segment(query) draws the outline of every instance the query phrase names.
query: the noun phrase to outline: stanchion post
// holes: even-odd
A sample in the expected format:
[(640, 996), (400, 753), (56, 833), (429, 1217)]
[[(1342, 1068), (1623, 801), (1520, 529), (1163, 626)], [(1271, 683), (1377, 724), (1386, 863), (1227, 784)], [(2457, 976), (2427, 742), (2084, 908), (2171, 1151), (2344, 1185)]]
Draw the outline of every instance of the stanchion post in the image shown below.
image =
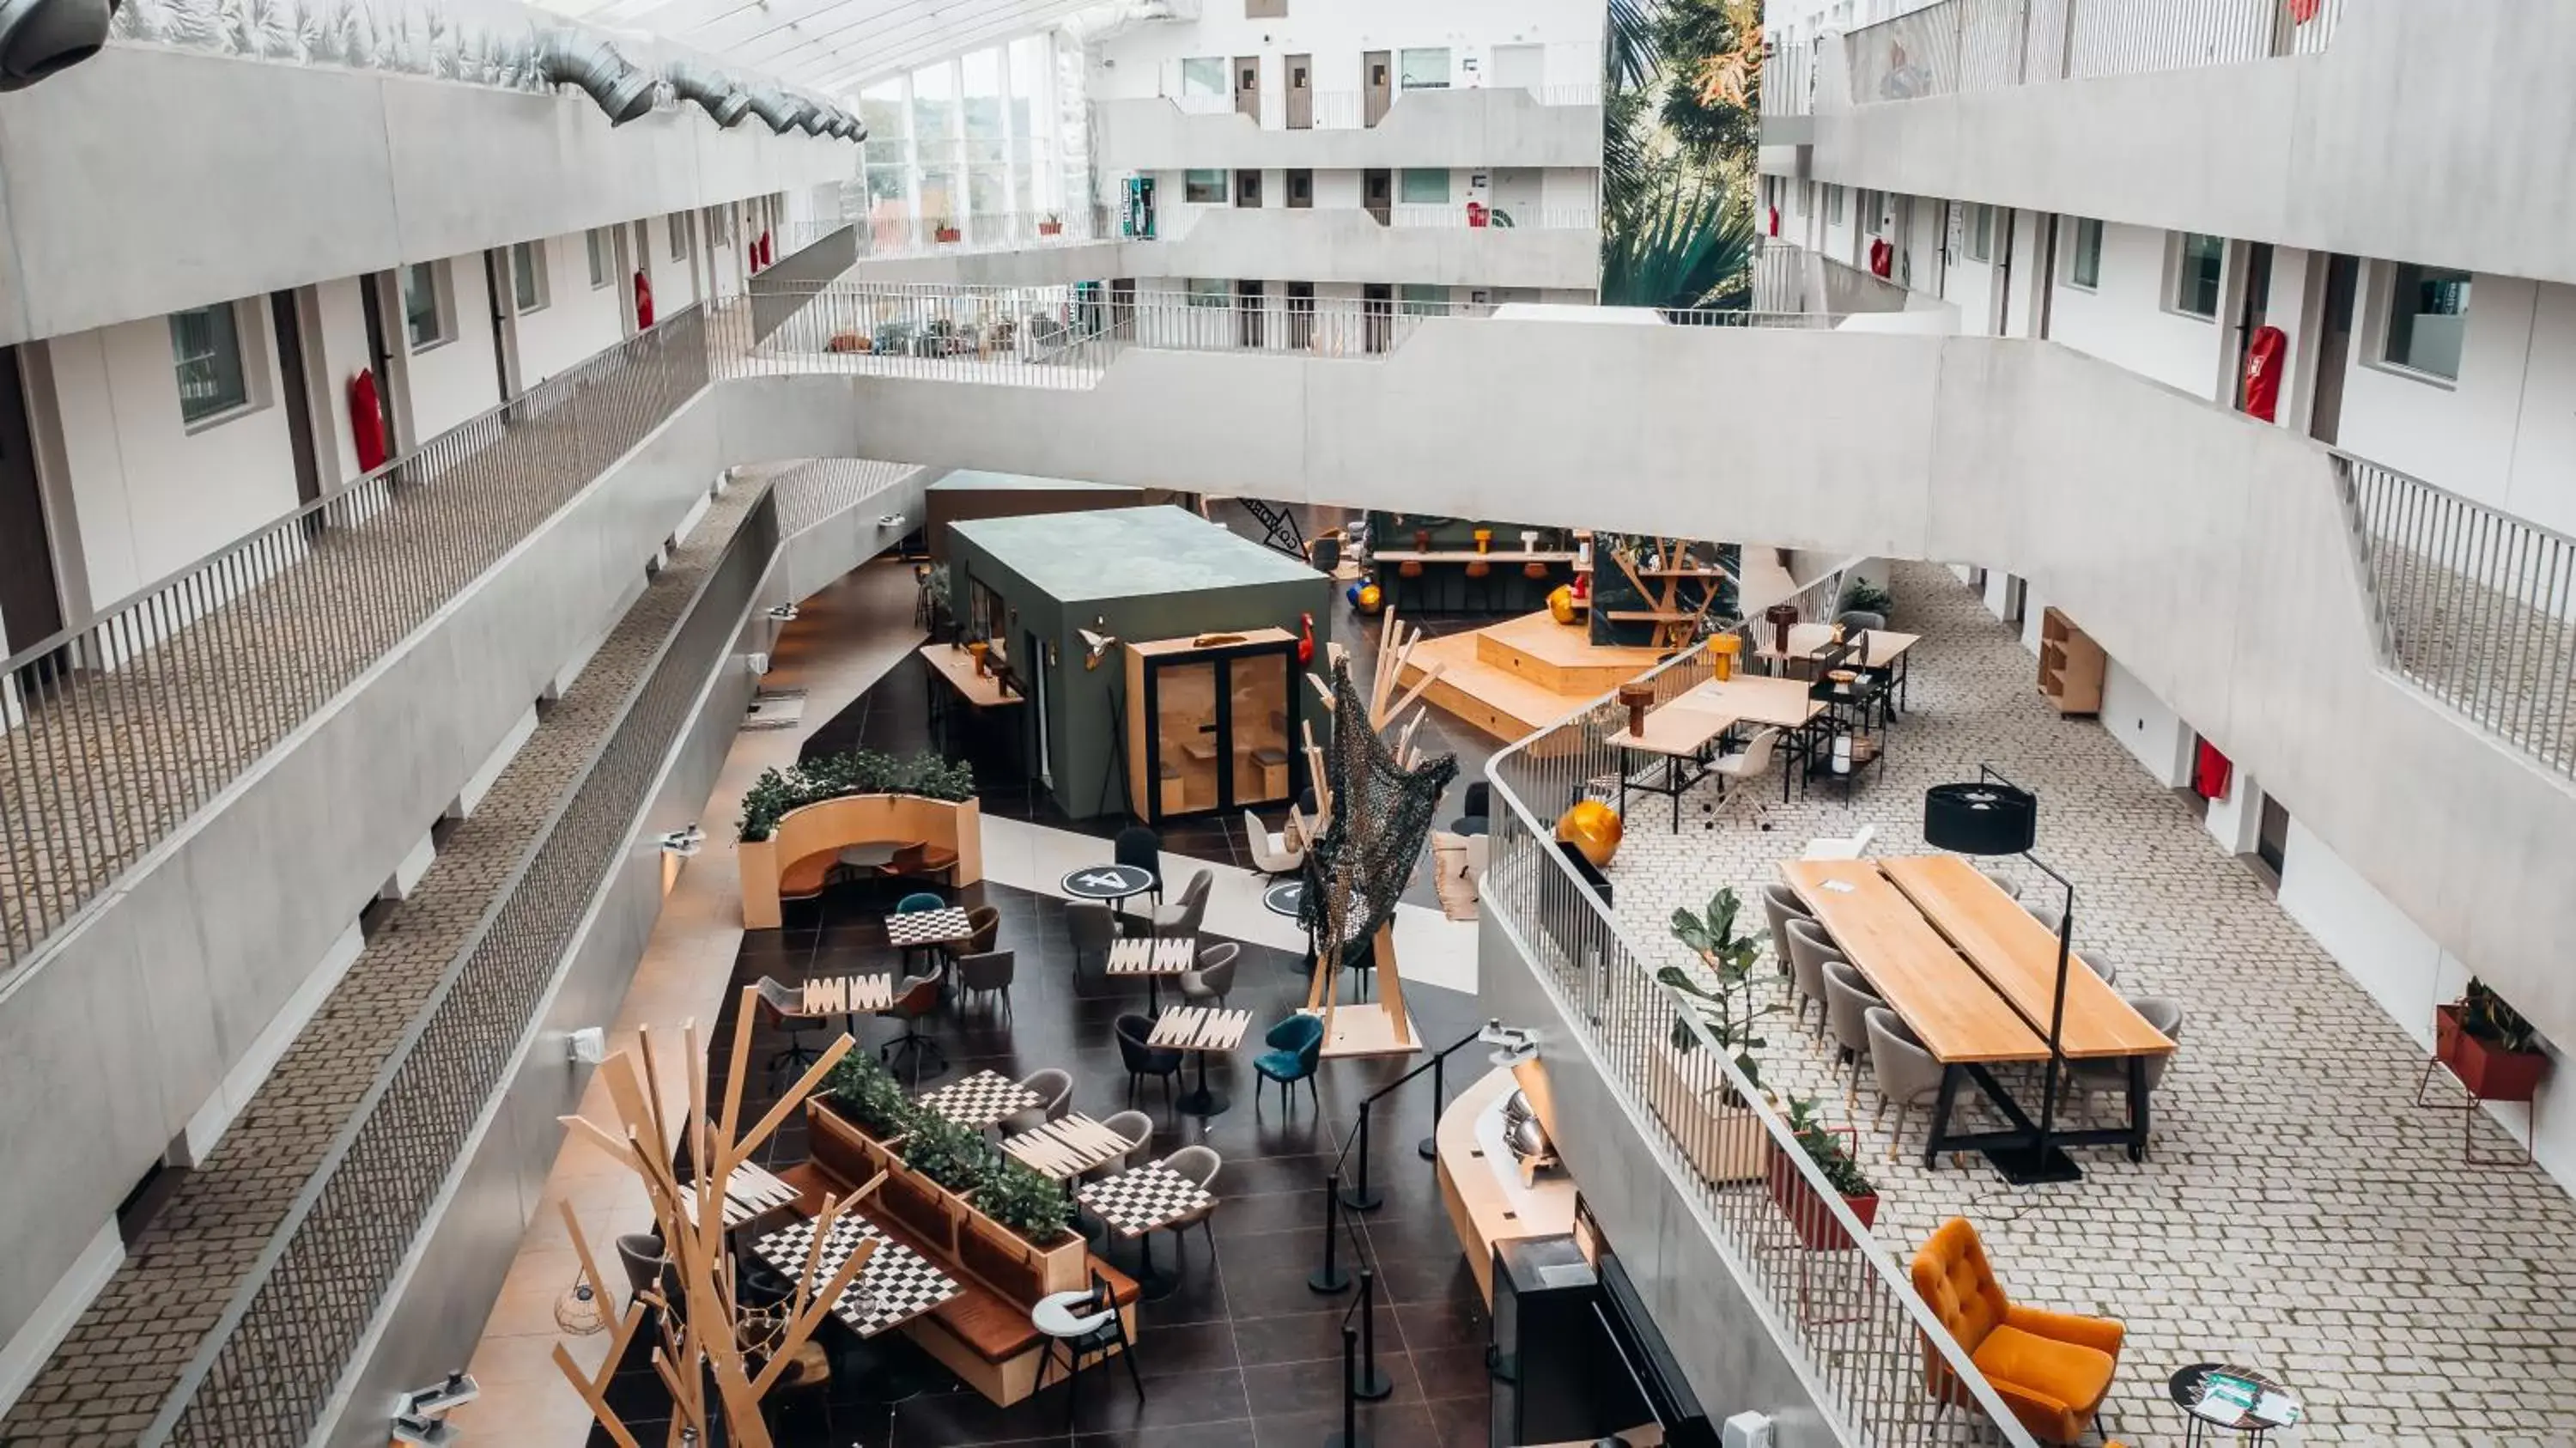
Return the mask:
[(1383, 1198), (1371, 1187), (1371, 1102), (1364, 1101), (1361, 1106), (1358, 1127), (1358, 1177), (1355, 1186), (1342, 1196), (1342, 1206), (1350, 1211), (1365, 1212), (1374, 1211), (1383, 1205)]
[(1427, 1162), (1437, 1159), (1436, 1133), (1444, 1096), (1444, 1076), (1446, 1052), (1435, 1056), (1432, 1063), (1433, 1079), (1432, 1134), (1427, 1134), (1418, 1142), (1417, 1150), (1420, 1157)]
[(1357, 1419), (1357, 1398), (1352, 1390), (1352, 1378), (1357, 1362), (1358, 1332), (1346, 1323), (1342, 1329), (1343, 1347), (1343, 1366), (1342, 1423), (1339, 1431), (1328, 1435), (1325, 1448), (1372, 1448), (1369, 1439), (1360, 1432)]
[(1386, 1399), (1392, 1392), (1392, 1380), (1378, 1368), (1374, 1347), (1375, 1281), (1373, 1269), (1364, 1265), (1359, 1271), (1360, 1291), (1359, 1311), (1362, 1352), (1356, 1374), (1350, 1381), (1349, 1390), (1356, 1397), (1374, 1402)]
[(1324, 1256), (1322, 1266), (1308, 1276), (1309, 1288), (1317, 1293), (1334, 1294), (1350, 1287), (1350, 1278), (1338, 1265), (1337, 1261), (1339, 1172), (1328, 1173), (1325, 1195)]

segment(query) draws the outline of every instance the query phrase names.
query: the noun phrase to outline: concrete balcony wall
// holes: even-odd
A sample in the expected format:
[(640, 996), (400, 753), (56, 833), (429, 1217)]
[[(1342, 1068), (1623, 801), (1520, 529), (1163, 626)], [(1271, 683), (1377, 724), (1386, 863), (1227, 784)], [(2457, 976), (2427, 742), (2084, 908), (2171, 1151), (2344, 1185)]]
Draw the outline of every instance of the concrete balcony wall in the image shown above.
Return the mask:
[[(0, 1082), (15, 1100), (47, 1102), (46, 1109), (0, 1114), (0, 1153), (46, 1168), (0, 1180), (0, 1337), (16, 1332), (132, 1186), (199, 1115), (238, 1066), (255, 1058), (281, 1010), (306, 995), (351, 923), (567, 664), (597, 639), (641, 581), (646, 561), (710, 487), (726, 444), (717, 411), (700, 402), (655, 433), (159, 847), (42, 958), (0, 985)], [(126, 1037), (146, 1048), (115, 1052), (104, 1070), (100, 1050)]]
[(1175, 240), (1113, 241), (978, 252), (962, 251), (858, 262), (845, 279), (864, 282), (1021, 286), (1061, 285), (1119, 277), (1263, 279), (1342, 283), (1396, 282), (1459, 287), (1591, 290), (1598, 283), (1600, 236), (1598, 229), (1391, 226), (1358, 209), (1205, 208)]
[(1104, 100), (1094, 106), (1094, 156), (1104, 200), (1113, 201), (1116, 178), (1135, 172), (1205, 168), (1248, 169), (1350, 169), (1473, 165), (1479, 167), (1598, 167), (1602, 150), (1603, 112), (1599, 104), (1545, 105), (1526, 88), (1494, 88), (1411, 92), (1400, 97), (1375, 128), (1264, 129), (1242, 113), (1189, 114), (1165, 98)]
[(845, 180), (854, 174), (859, 149), (844, 141), (772, 134), (753, 122), (722, 132), (693, 107), (657, 112), (614, 130), (587, 96), (530, 94), (388, 74), (270, 63), (143, 47), (111, 46), (90, 61), (0, 100), (0, 170), (9, 180), (0, 211), (0, 344), (58, 335), (227, 300), (676, 211)]
[(1830, 101), (1841, 85), (1840, 47), (1827, 46), (1809, 150), (1798, 146), (1801, 128), (1765, 123), (1762, 169), (1856, 187), (1968, 200), (2550, 281), (2576, 281), (2576, 171), (2565, 164), (2565, 138), (2576, 134), (2576, 93), (2563, 83), (2564, 58), (2576, 52), (2576, 7), (2467, 0), (2347, 0), (2330, 48), (2318, 55), (1851, 106)]
[[(2328, 456), (2320, 447), (2054, 344), (2008, 339), (1429, 319), (1386, 358), (1347, 362), (1289, 354), (1126, 351), (1092, 389), (1046, 389), (874, 376), (730, 381), (731, 408), (772, 417), (781, 434), (813, 433), (808, 411), (836, 390), (858, 436), (840, 440), (856, 455), (1159, 487), (1203, 483), (1206, 458), (1225, 457), (1230, 487), (1260, 497), (1695, 536), (1751, 537), (1839, 554), (1974, 562), (2021, 577), (2090, 632), (2143, 684), (2254, 776), (2379, 890), (2558, 1039), (2576, 1039), (2576, 980), (2554, 966), (2576, 926), (2576, 899), (2557, 882), (2576, 823), (2576, 790), (2381, 670)], [(811, 455), (814, 439), (797, 435), (766, 456)], [(1476, 417), (1470, 429), (1421, 428), (1420, 418)], [(1570, 480), (1613, 478), (1618, 489), (1569, 487)], [(1747, 430), (1745, 417), (1795, 422)]]

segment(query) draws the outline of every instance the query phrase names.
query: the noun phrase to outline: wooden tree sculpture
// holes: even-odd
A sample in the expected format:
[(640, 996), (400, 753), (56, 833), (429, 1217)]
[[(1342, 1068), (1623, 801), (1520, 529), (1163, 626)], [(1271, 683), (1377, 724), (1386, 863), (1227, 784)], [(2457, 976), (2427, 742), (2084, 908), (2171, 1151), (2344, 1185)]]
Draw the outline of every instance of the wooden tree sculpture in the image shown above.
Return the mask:
[[(1414, 741), (1425, 712), (1418, 701), (1443, 669), (1434, 661), (1408, 691), (1397, 694), (1397, 683), (1422, 635), (1402, 625), (1391, 608), (1384, 617), (1373, 677), (1365, 698), (1350, 677), (1347, 653), (1337, 644), (1327, 649), (1332, 678), (1308, 675), (1334, 723), (1331, 748), (1318, 747), (1310, 724), (1303, 744), (1327, 826), (1306, 848), (1306, 897), (1300, 913), (1314, 947), (1315, 963), (1307, 1008), (1322, 1014), (1327, 1055), (1407, 1052), (1417, 1048), (1403, 996), (1392, 935), (1393, 909), (1425, 845), (1438, 799), (1457, 769), (1453, 755), (1422, 761)], [(1365, 938), (1377, 973), (1387, 1032), (1373, 1038), (1339, 1032), (1337, 985), (1346, 951)]]
[[(1610, 623), (1650, 622), (1655, 626), (1651, 646), (1661, 649), (1684, 648), (1697, 639), (1734, 576), (1720, 563), (1701, 563), (1691, 555), (1688, 539), (1655, 537), (1651, 551), (1655, 567), (1643, 566), (1634, 543), (1623, 542), (1607, 552), (1647, 606), (1639, 610), (1608, 610), (1603, 617)], [(1682, 599), (1683, 586), (1696, 583), (1702, 591), (1695, 603)]]
[[(553, 1360), (619, 1448), (642, 1446), (606, 1401), (605, 1390), (650, 1312), (659, 1337), (651, 1362), (674, 1404), (667, 1443), (680, 1444), (685, 1429), (708, 1445), (710, 1424), (720, 1413), (728, 1442), (740, 1448), (773, 1448), (759, 1405), (872, 1255), (874, 1239), (865, 1239), (826, 1281), (817, 1282), (817, 1265), (835, 1224), (883, 1181), (883, 1173), (845, 1198), (826, 1197), (781, 1325), (770, 1331), (749, 1323), (742, 1308), (735, 1264), (726, 1242), (724, 1186), (854, 1046), (845, 1033), (749, 1132), (737, 1133), (758, 992), (747, 986), (740, 995), (730, 1071), (719, 1120), (708, 1119), (706, 1062), (694, 1023), (681, 1026), (687, 1076), (686, 1118), (674, 1131), (663, 1110), (656, 1059), (649, 1028), (635, 1049), (616, 1052), (599, 1068), (623, 1130), (615, 1133), (575, 1114), (561, 1120), (623, 1162), (643, 1181), (670, 1265), (658, 1287), (638, 1292), (614, 1327), (606, 1362), (596, 1375), (584, 1371), (560, 1342)], [(595, 1301), (614, 1301), (569, 1202), (561, 1210)], [(684, 1132), (695, 1185), (681, 1183), (672, 1158)], [(746, 1347), (746, 1325), (767, 1342)]]

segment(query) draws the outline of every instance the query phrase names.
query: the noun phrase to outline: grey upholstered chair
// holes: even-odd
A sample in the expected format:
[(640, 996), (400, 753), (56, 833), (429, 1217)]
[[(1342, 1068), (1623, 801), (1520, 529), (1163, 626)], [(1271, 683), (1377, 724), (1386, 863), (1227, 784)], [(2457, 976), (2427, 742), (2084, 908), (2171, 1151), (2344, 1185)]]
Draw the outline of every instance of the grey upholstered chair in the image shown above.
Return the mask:
[[(2127, 1058), (2073, 1062), (2066, 1086), (2078, 1099), (2077, 1111), (2089, 1118), (2092, 1093), (2104, 1091), (2126, 1093), (2129, 1083)], [(2184, 1010), (2180, 1001), (2167, 997), (2144, 995), (2130, 998), (2130, 1004), (2156, 1029), (2179, 1045), (2183, 1036)], [(2146, 1058), (2144, 1080), (2150, 1097), (2158, 1088), (2174, 1056), (2168, 1054)]]
[(1113, 908), (1105, 902), (1069, 901), (1064, 908), (1076, 957), (1075, 968), (1078, 976), (1086, 957), (1098, 956), (1105, 963), (1108, 950), (1118, 937), (1117, 921)]
[(1176, 899), (1157, 908), (1153, 917), (1153, 932), (1157, 937), (1185, 939), (1195, 937), (1202, 925), (1212, 884), (1212, 871), (1201, 869), (1193, 874)]
[(1004, 949), (961, 955), (956, 962), (956, 986), (962, 999), (996, 995), (1005, 1011), (1010, 1009), (1010, 990), (1015, 977), (1015, 951)]
[(1981, 868), (1978, 872), (2008, 896), (2018, 900), (2022, 888), (2019, 882), (2011, 877), (1994, 870)]
[(633, 1233), (616, 1236), (615, 1245), (630, 1287), (630, 1300), (648, 1290), (659, 1290), (657, 1285), (670, 1265), (659, 1237), (652, 1233)]
[(1812, 917), (1798, 895), (1786, 885), (1767, 884), (1761, 887), (1761, 902), (1770, 933), (1771, 943), (1780, 974), (1785, 977), (1792, 974), (1786, 932), (1789, 921), (1793, 919), (1812, 921)]
[(2021, 899), (2020, 905), (2029, 915), (2053, 933), (2059, 929), (2063, 918), (2061, 910), (2055, 905)]
[(1212, 1001), (1222, 1005), (1230, 994), (1237, 968), (1240, 944), (1230, 941), (1223, 941), (1201, 950), (1197, 957), (1196, 968), (1183, 973), (1178, 983), (1184, 999), (1196, 1003)]
[(1153, 1120), (1147, 1112), (1130, 1108), (1116, 1113), (1100, 1123), (1106, 1131), (1131, 1143), (1126, 1151), (1083, 1173), (1084, 1177), (1107, 1176), (1122, 1172), (1139, 1163), (1141, 1154), (1150, 1150), (1154, 1127)]
[(1850, 610), (1839, 613), (1833, 622), (1842, 628), (1846, 636), (1859, 631), (1885, 631), (1888, 627), (1888, 620), (1883, 613), (1860, 610)]
[(2106, 985), (2116, 986), (2121, 972), (2116, 962), (2105, 953), (2094, 949), (2087, 949), (2076, 952), (2080, 957)]
[(1889, 1103), (1898, 1106), (1898, 1117), (1889, 1142), (1888, 1159), (1894, 1160), (1904, 1136), (1906, 1113), (1918, 1106), (1929, 1109), (1937, 1103), (1944, 1068), (1919, 1043), (1892, 1010), (1874, 1006), (1865, 1012), (1864, 1023), (1870, 1042), (1869, 1060), (1881, 1098), (1874, 1121), (1882, 1120)]
[[(1825, 961), (1842, 959), (1838, 949), (1817, 923), (1811, 920), (1792, 919), (1786, 923), (1792, 967), (1792, 989), (1797, 1009), (1796, 1017), (1803, 1026), (1807, 1002), (1812, 1001), (1822, 1007), (1825, 1003)], [(1825, 1026), (1821, 1009), (1816, 1033), (1821, 1036)]]
[(1206, 1232), (1213, 1252), (1212, 1214), (1217, 1204), (1213, 1196), (1213, 1183), (1221, 1169), (1222, 1159), (1215, 1150), (1203, 1145), (1191, 1145), (1174, 1152), (1165, 1161), (1166, 1167), (1210, 1193), (1211, 1199), (1207, 1205), (1166, 1223), (1166, 1229), (1172, 1231), (1176, 1245), (1183, 1241), (1186, 1229), (1194, 1225), (1202, 1227)]
[(999, 1125), (1000, 1133), (1006, 1137), (1028, 1131), (1061, 1118), (1068, 1113), (1073, 1087), (1071, 1075), (1061, 1068), (1043, 1068), (1021, 1079), (1017, 1084), (1035, 1093), (1040, 1099), (1039, 1104), (1005, 1118)]
[(1865, 1022), (1867, 1009), (1884, 1003), (1855, 968), (1838, 958), (1824, 961), (1826, 1019), (1829, 1032), (1843, 1058), (1850, 1066), (1846, 1095), (1847, 1110), (1856, 1095), (1860, 1070), (1870, 1044)]

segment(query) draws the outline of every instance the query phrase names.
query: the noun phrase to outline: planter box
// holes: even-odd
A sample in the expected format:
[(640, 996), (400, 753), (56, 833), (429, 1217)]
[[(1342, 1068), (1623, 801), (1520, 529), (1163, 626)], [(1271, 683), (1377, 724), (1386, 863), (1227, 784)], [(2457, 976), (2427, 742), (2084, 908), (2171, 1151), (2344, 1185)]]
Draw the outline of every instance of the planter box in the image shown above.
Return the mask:
[(976, 800), (949, 802), (908, 795), (860, 794), (819, 801), (784, 814), (768, 840), (736, 842), (745, 929), (776, 929), (782, 924), (779, 884), (782, 871), (797, 861), (855, 844), (934, 845), (954, 852), (958, 860), (949, 870), (951, 885), (961, 888), (981, 881), (980, 806)]
[(954, 1259), (961, 1226), (974, 1215), (967, 1199), (910, 1168), (893, 1152), (877, 1147), (884, 1155), (888, 1174), (873, 1199), (892, 1220), (924, 1240), (943, 1257)]
[(2549, 1058), (2541, 1052), (2511, 1052), (2471, 1035), (2463, 1026), (2458, 1004), (2437, 1005), (2436, 1056), (2476, 1100), (2491, 1101), (2531, 1102), (2548, 1071)]
[(1726, 1079), (1715, 1058), (1705, 1051), (1680, 1052), (1664, 1041), (1654, 1048), (1647, 1066), (1646, 1096), (1653, 1113), (1677, 1139), (1688, 1162), (1711, 1184), (1753, 1180), (1762, 1177), (1771, 1145), (1770, 1136), (1750, 1109), (1726, 1105), (1722, 1099)]
[[(1802, 1247), (1815, 1251), (1838, 1251), (1853, 1248), (1853, 1240), (1786, 1151), (1774, 1151), (1766, 1169), (1770, 1195), (1788, 1219)], [(1878, 1196), (1874, 1193), (1842, 1198), (1864, 1229), (1873, 1227)]]
[(960, 230), (952, 228), (940, 228), (935, 231), (936, 242), (940, 244), (952, 244), (961, 240), (963, 234)]
[(972, 1210), (958, 1236), (958, 1263), (1014, 1302), (1031, 1302), (1056, 1292), (1077, 1290), (1088, 1286), (1088, 1244), (1079, 1234), (1067, 1232), (1053, 1248), (1037, 1248), (985, 1215)]
[(1062, 223), (1040, 222), (1037, 227), (1037, 233), (1041, 236), (1056, 236), (1061, 235), (1063, 228)]

